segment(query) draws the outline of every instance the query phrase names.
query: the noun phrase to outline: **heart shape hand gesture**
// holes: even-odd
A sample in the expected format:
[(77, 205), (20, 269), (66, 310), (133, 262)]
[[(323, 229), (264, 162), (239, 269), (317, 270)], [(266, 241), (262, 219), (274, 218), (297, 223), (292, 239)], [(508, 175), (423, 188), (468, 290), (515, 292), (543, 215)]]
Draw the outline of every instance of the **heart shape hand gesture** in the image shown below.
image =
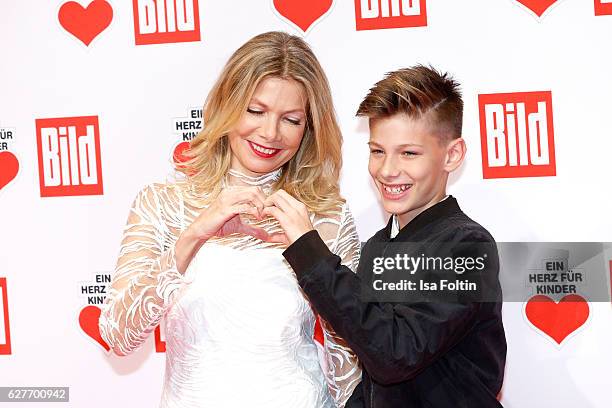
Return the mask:
[[(193, 222), (181, 235), (176, 244), (176, 258), (179, 271), (184, 271), (199, 248), (209, 239), (214, 236), (221, 237), (236, 233), (249, 235), (267, 242), (291, 244), (305, 233), (313, 229), (306, 206), (283, 190), (279, 190), (266, 198), (262, 191), (259, 187), (233, 187), (224, 189), (213, 203), (199, 214)], [(285, 233), (268, 234), (264, 229), (246, 224), (241, 218), (241, 213), (259, 220), (266, 216), (270, 216), (278, 220)]]

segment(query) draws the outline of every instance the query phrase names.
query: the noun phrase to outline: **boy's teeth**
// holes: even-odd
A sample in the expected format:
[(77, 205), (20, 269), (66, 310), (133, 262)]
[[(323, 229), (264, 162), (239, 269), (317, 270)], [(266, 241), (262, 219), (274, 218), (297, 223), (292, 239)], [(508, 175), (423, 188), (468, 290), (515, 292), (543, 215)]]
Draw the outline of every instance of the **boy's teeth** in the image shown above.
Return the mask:
[(251, 144), (254, 149), (265, 154), (270, 154), (274, 153), (277, 149), (269, 149), (263, 148), (259, 146), (252, 143)]
[(405, 184), (404, 185), (392, 187), (384, 185), (383, 186), (383, 187), (385, 190), (386, 191), (393, 194), (398, 194), (406, 190), (409, 186), (410, 185)]

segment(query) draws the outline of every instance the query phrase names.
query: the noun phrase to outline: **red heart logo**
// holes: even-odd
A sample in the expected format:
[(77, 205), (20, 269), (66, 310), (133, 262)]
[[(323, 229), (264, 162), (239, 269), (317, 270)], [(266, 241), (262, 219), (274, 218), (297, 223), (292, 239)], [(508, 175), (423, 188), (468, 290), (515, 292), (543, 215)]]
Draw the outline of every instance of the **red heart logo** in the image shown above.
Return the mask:
[(516, 0), (535, 13), (540, 18), (548, 8), (559, 0)]
[(189, 158), (183, 155), (184, 151), (188, 149), (189, 147), (189, 142), (185, 141), (177, 144), (174, 149), (173, 154), (173, 159), (176, 164), (179, 164), (184, 162), (189, 159)]
[(565, 295), (558, 304), (547, 296), (539, 295), (532, 297), (527, 303), (525, 312), (528, 319), (533, 325), (553, 339), (560, 345), (566, 337), (584, 324), (588, 318), (589, 314), (589, 306), (585, 299), (578, 295)]
[(85, 8), (75, 1), (70, 1), (62, 5), (58, 14), (59, 21), (63, 28), (72, 34), (88, 46), (96, 36), (109, 26), (113, 17), (113, 10), (110, 4), (104, 0), (94, 0)]
[(18, 172), (19, 168), (19, 163), (17, 157), (13, 153), (6, 151), (0, 153), (0, 169), (3, 169), (0, 173), (0, 190), (4, 187), (15, 178)]
[(79, 315), (79, 323), (81, 328), (87, 335), (93, 339), (104, 348), (107, 352), (110, 351), (110, 348), (106, 342), (102, 338), (99, 332), (99, 320), (101, 312), (100, 308), (94, 305), (88, 305), (82, 309)]
[(284, 17), (300, 28), (305, 34), (312, 25), (315, 22), (329, 10), (333, 4), (333, 0), (310, 0), (306, 1), (300, 0), (274, 0), (273, 4), (276, 10)]

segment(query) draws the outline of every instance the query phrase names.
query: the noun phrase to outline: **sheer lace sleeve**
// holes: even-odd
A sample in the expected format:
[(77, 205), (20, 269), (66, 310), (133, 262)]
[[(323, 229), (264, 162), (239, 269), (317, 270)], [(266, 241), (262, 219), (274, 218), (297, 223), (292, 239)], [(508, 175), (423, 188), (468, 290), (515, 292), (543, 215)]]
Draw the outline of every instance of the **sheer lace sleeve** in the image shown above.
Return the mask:
[(118, 259), (108, 295), (102, 308), (99, 324), (100, 333), (102, 337), (117, 355), (126, 355), (138, 348), (159, 323), (164, 313), (172, 304), (178, 290), (188, 282), (189, 268), (184, 275), (178, 272), (174, 252), (177, 232), (182, 229), (181, 202), (176, 192), (164, 185), (149, 185), (139, 192), (130, 210), (120, 247)]
[[(324, 336), (324, 345), (327, 369), (326, 375), (331, 393), (338, 407), (344, 407), (355, 388), (361, 380), (362, 371), (356, 356), (343, 339), (339, 337), (327, 322), (320, 318)], [(332, 252), (339, 256), (345, 266), (356, 272), (360, 254), (360, 241), (357, 234), (353, 218), (347, 204), (344, 204), (337, 217), (320, 219), (313, 224)]]

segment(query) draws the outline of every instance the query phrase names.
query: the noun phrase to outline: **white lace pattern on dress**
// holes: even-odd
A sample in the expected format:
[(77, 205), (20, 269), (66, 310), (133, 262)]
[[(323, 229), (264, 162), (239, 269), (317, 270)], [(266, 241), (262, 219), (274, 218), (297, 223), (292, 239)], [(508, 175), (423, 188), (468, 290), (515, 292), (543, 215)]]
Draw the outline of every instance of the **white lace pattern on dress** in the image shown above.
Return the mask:
[[(117, 355), (125, 355), (138, 348), (165, 316), (166, 327), (166, 369), (161, 407), (305, 407), (343, 407), (361, 378), (361, 370), (354, 354), (323, 320), (324, 350), (318, 350), (313, 338), (315, 316), (297, 283), (294, 273), (282, 256), (283, 247), (279, 244), (267, 243), (250, 236), (235, 234), (223, 238), (213, 237), (201, 247), (183, 275), (177, 270), (174, 249), (176, 240), (198, 215), (204, 206), (197, 205), (198, 197), (185, 182), (149, 185), (139, 192), (130, 210), (111, 287), (100, 316), (100, 334)], [(332, 214), (322, 216), (311, 214), (311, 221), (332, 252), (338, 255), (346, 266), (356, 271), (360, 245), (351, 213), (345, 203)], [(255, 224), (271, 233), (281, 230), (276, 220), (268, 219)], [(261, 187), (267, 194), (278, 176), (278, 172), (263, 177)], [(228, 186), (246, 184), (238, 174), (230, 173)]]

